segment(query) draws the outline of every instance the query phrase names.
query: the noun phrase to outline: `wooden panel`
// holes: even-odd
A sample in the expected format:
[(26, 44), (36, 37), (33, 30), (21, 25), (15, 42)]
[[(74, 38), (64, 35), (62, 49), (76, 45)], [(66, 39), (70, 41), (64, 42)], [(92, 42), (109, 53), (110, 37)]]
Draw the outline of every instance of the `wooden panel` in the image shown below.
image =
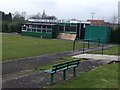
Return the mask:
[(75, 40), (76, 36), (76, 34), (69, 34), (63, 33), (59, 33), (57, 38), (61, 39), (70, 40)]

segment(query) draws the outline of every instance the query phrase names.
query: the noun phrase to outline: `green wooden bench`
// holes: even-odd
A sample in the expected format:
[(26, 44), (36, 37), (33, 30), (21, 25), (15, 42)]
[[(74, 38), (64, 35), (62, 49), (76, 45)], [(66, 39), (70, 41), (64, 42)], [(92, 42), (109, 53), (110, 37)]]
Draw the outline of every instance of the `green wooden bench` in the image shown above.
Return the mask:
[(50, 84), (51, 82), (51, 85), (54, 81), (54, 74), (55, 74), (60, 71), (63, 71), (63, 80), (66, 80), (66, 70), (72, 68), (73, 68), (73, 76), (76, 76), (76, 68), (78, 67), (79, 63), (80, 60), (71, 60), (73, 61), (69, 61), (62, 63), (54, 65), (53, 65), (52, 69), (46, 70), (45, 69), (45, 73), (47, 73), (51, 74)]

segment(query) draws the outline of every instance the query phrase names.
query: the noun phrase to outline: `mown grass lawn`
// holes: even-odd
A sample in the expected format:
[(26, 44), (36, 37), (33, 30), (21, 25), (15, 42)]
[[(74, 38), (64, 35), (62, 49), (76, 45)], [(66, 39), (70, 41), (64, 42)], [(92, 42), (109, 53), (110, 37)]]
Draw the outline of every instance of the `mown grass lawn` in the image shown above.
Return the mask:
[[(32, 37), (24, 36), (17, 35), (7, 34), (2, 34), (2, 59), (3, 61), (15, 59), (27, 57), (38, 56), (40, 55), (53, 53), (65, 51), (70, 50), (72, 50), (73, 42), (71, 41), (61, 40), (45, 39), (36, 38)], [(76, 43), (76, 49), (79, 49), (83, 47), (81, 43)]]
[(99, 67), (94, 70), (80, 74), (79, 76), (71, 80), (66, 81), (59, 83), (51, 85), (50, 88), (118, 88), (118, 76), (119, 76), (120, 79), (120, 75), (118, 75), (118, 69), (118, 64), (108, 64), (101, 67)]

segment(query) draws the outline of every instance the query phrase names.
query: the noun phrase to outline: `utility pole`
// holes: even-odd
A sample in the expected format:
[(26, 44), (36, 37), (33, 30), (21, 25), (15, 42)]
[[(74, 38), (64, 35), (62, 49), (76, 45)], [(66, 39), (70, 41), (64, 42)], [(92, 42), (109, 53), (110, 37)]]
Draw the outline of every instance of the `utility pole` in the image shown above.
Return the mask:
[(118, 3), (118, 24), (120, 24), (120, 0)]
[(92, 15), (92, 21), (94, 17), (94, 15), (96, 13), (91, 13)]

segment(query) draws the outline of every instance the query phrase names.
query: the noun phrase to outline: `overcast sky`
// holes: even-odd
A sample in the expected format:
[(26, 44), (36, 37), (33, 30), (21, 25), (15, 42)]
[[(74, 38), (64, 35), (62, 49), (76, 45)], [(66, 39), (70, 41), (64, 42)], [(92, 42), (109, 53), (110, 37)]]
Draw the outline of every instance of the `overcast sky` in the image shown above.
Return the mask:
[(48, 15), (54, 15), (59, 19), (70, 19), (75, 18), (73, 19), (78, 19), (82, 20), (91, 19), (92, 15), (91, 14), (92, 12), (96, 13), (94, 15), (94, 19), (103, 19), (108, 20), (113, 16), (118, 14), (118, 1), (120, 1), (120, 0), (0, 0), (0, 11), (4, 11), (6, 13), (12, 12), (13, 14), (16, 11), (23, 12), (21, 11), (26, 11), (28, 15), (36, 14), (36, 13), (40, 12), (42, 13), (44, 9), (45, 11)]

